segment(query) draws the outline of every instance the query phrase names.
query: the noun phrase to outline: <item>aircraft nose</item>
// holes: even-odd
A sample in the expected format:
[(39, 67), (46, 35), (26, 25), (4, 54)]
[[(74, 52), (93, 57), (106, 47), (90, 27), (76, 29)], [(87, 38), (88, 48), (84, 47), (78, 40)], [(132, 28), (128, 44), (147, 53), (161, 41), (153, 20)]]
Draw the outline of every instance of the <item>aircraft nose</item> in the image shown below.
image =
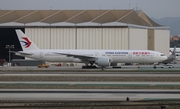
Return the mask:
[(159, 58), (159, 62), (160, 60), (161, 62), (167, 60), (169, 58), (166, 56), (162, 56)]
[(163, 58), (163, 61), (168, 59), (167, 55), (166, 57), (165, 55)]

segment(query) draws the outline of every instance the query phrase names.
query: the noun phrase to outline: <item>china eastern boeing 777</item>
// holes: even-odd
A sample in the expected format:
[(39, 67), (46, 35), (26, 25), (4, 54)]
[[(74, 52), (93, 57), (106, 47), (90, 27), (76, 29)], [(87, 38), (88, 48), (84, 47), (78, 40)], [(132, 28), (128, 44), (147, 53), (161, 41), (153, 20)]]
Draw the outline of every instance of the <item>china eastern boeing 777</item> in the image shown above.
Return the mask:
[[(82, 66), (82, 68), (88, 68), (93, 67), (94, 64), (102, 67), (103, 68), (110, 66), (117, 66), (117, 63), (154, 63), (161, 62), (167, 59), (167, 56), (166, 56), (162, 53), (156, 51), (146, 50), (72, 50), (48, 49), (39, 49), (24, 33), (20, 30), (16, 30), (17, 35), (21, 46), (23, 51), (21, 51), (13, 52), (17, 55), (34, 59), (39, 60), (50, 62), (70, 62), (81, 63), (85, 63), (85, 66)], [(87, 65), (90, 64), (89, 66)]]

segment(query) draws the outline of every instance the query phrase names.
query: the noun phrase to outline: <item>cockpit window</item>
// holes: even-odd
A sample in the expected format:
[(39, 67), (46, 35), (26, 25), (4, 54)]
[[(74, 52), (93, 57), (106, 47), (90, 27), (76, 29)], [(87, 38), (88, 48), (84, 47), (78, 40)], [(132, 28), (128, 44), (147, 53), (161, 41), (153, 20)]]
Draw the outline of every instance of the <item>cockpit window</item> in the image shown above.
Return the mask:
[(161, 54), (161, 56), (166, 56), (163, 54)]

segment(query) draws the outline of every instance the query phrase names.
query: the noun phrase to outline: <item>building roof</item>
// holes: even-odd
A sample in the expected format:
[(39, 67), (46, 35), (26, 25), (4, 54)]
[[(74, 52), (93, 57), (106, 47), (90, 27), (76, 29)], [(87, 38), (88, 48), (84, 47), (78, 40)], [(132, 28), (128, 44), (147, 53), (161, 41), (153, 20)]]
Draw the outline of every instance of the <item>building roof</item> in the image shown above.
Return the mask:
[(153, 27), (157, 27), (161, 26), (149, 18), (145, 13), (141, 11), (129, 10), (0, 10), (0, 26), (4, 25), (8, 26), (13, 24), (18, 25), (29, 25), (33, 24), (38, 26), (38, 24), (41, 25), (54, 25), (58, 26), (57, 25), (61, 26), (61, 24), (76, 25), (111, 25), (116, 24), (114, 25), (122, 24), (120, 25), (126, 24), (130, 24), (144, 26)]

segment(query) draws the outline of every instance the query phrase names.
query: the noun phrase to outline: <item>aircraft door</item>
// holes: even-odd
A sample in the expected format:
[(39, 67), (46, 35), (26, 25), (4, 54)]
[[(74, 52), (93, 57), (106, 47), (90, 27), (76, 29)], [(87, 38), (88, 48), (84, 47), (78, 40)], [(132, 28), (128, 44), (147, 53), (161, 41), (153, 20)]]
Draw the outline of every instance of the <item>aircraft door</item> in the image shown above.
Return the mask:
[(150, 53), (152, 54), (150, 55), (153, 60), (154, 57), (154, 53)]
[(100, 55), (97, 53), (95, 53), (95, 57), (98, 57)]
[(128, 53), (128, 57), (131, 58), (132, 58), (132, 53)]
[(43, 52), (40, 52), (40, 58), (43, 58)]

